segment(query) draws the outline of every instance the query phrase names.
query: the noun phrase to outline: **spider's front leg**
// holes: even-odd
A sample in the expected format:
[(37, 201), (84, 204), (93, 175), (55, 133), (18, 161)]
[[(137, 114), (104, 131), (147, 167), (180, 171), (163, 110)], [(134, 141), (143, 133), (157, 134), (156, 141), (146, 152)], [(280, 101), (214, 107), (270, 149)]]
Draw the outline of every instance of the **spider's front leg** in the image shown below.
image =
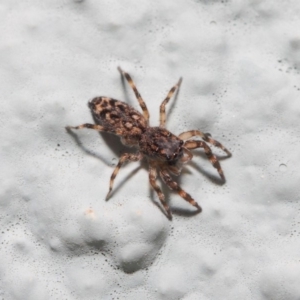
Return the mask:
[(138, 161), (142, 159), (143, 157), (143, 155), (139, 153), (135, 154), (128, 153), (124, 153), (120, 158), (118, 163), (113, 172), (110, 179), (109, 189), (106, 199), (107, 201), (109, 197), (113, 187), (114, 180), (116, 177), (121, 167), (126, 161), (130, 161), (130, 162), (134, 161)]
[(226, 148), (219, 142), (216, 140), (212, 139), (209, 135), (210, 134), (204, 134), (203, 132), (196, 130), (192, 130), (185, 132), (181, 133), (178, 137), (183, 140), (187, 140), (192, 137), (197, 136), (201, 137), (203, 140), (221, 149), (229, 156), (231, 156), (232, 155), (230, 151)]
[(140, 94), (137, 89), (136, 86), (131, 77), (128, 73), (124, 71), (119, 67), (118, 68), (119, 72), (124, 76), (129, 84), (133, 90), (138, 101), (142, 109), (144, 118), (148, 121), (149, 119), (149, 113), (146, 105)]
[(149, 180), (152, 187), (154, 189), (158, 196), (164, 208), (167, 213), (167, 215), (170, 220), (172, 219), (172, 215), (169, 207), (166, 201), (165, 202), (165, 197), (160, 188), (156, 183), (157, 173), (156, 167), (151, 165), (151, 163), (150, 162), (149, 171)]
[(224, 174), (219, 162), (217, 158), (212, 152), (210, 147), (203, 141), (193, 140), (189, 140), (184, 143), (184, 147), (191, 150), (191, 149), (202, 148), (203, 148), (207, 157), (210, 161), (212, 165), (216, 168), (220, 176), (224, 181), (225, 179)]
[(202, 209), (194, 199), (177, 184), (177, 182), (175, 182), (167, 171), (166, 169), (162, 169), (161, 171), (160, 169), (160, 175), (165, 184), (172, 190), (176, 191), (181, 197), (192, 205), (196, 207), (200, 213), (202, 210)]
[(171, 88), (167, 96), (161, 104), (160, 107), (160, 127), (164, 128), (165, 126), (166, 119), (166, 115), (165, 108), (168, 102), (176, 90), (177, 89), (179, 88), (182, 81), (182, 78), (180, 78), (177, 84)]

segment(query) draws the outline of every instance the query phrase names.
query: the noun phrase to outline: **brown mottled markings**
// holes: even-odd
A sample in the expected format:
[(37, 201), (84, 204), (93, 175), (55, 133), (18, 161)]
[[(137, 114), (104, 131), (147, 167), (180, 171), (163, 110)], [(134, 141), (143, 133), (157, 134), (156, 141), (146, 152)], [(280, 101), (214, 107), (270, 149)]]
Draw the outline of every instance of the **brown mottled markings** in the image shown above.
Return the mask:
[(116, 103), (116, 101), (115, 101), (111, 99), (110, 98), (109, 103), (112, 107), (115, 107)]
[(126, 128), (131, 129), (133, 127), (132, 123), (128, 122), (126, 122), (125, 125)]
[(154, 151), (158, 151), (160, 149), (156, 146), (158, 145), (153, 145), (155, 144), (151, 145), (151, 149)]
[(125, 112), (125, 107), (122, 105), (117, 105), (117, 107), (120, 111)]
[(101, 109), (100, 116), (100, 117), (104, 119), (105, 117), (106, 119), (106, 114), (110, 112), (110, 110), (108, 109), (103, 109), (102, 111)]
[(119, 119), (120, 118), (118, 114), (112, 112), (111, 114), (110, 112), (110, 117), (114, 119)]
[[(192, 159), (193, 156), (190, 150), (198, 148), (204, 149), (205, 154), (213, 166), (218, 171), (220, 176), (224, 181), (224, 175), (217, 157), (212, 152), (207, 142), (221, 149), (230, 157), (231, 154), (222, 144), (215, 140), (209, 135), (197, 130), (192, 130), (182, 133), (178, 136), (173, 134), (165, 128), (166, 116), (166, 112), (165, 108), (175, 91), (179, 89), (182, 79), (180, 78), (176, 85), (172, 87), (164, 100), (160, 106), (160, 127), (151, 127), (148, 125), (149, 119), (149, 113), (146, 105), (129, 74), (118, 68), (121, 73), (126, 79), (133, 90), (142, 110), (142, 115), (141, 113), (125, 103), (109, 97), (95, 97), (89, 104), (93, 114), (96, 124), (91, 124), (87, 123), (74, 127), (67, 126), (67, 130), (74, 129), (88, 128), (103, 132), (108, 132), (119, 136), (123, 145), (138, 147), (137, 153), (124, 153), (121, 157), (110, 178), (109, 186), (109, 190), (106, 198), (108, 198), (112, 190), (114, 181), (121, 167), (126, 162), (137, 161), (146, 156), (149, 166), (149, 182), (156, 193), (169, 219), (173, 218), (172, 217), (171, 211), (159, 186), (156, 181), (158, 174), (166, 185), (172, 190), (176, 192), (185, 200), (196, 208), (199, 213), (201, 208), (191, 195), (184, 191), (173, 179), (170, 174), (178, 176), (181, 172), (183, 165)], [(188, 140), (195, 136), (199, 137), (203, 140)]]
[(108, 104), (106, 101), (102, 101), (101, 106), (105, 108), (106, 106), (107, 108)]

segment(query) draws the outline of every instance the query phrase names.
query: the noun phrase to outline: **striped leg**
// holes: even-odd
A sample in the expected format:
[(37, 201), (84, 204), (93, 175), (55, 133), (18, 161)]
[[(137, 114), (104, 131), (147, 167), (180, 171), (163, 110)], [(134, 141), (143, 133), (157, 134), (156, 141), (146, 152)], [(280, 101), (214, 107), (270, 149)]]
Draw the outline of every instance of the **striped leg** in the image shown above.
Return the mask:
[(168, 102), (176, 90), (180, 85), (182, 81), (182, 79), (181, 77), (176, 85), (172, 87), (164, 101), (162, 103), (160, 107), (160, 127), (165, 127), (166, 117), (165, 108)]
[(135, 154), (128, 153), (124, 153), (120, 158), (118, 163), (113, 172), (110, 179), (109, 189), (106, 199), (107, 201), (109, 197), (113, 187), (114, 180), (116, 177), (119, 171), (119, 170), (123, 164), (124, 163), (127, 161), (133, 162), (131, 161), (137, 161), (141, 160), (143, 156), (139, 153)]
[(124, 76), (133, 90), (138, 101), (142, 109), (143, 113), (143, 115), (148, 122), (149, 118), (149, 113), (146, 105), (140, 94), (137, 89), (130, 75), (122, 70), (119, 66), (118, 69), (123, 76), (124, 74)]
[(67, 131), (68, 130), (73, 129), (77, 129), (88, 128), (93, 129), (99, 131), (106, 131), (104, 127), (99, 125), (94, 124), (90, 124), (86, 123), (87, 124), (83, 124), (78, 126), (66, 126)]
[(107, 132), (112, 133), (118, 135), (122, 135), (123, 132), (122, 129), (109, 129), (109, 130), (103, 126), (95, 124), (92, 124), (87, 123), (77, 126), (65, 126), (66, 130), (77, 129), (75, 130), (85, 128), (93, 129), (97, 131), (103, 132)]
[(186, 140), (190, 138), (195, 136), (199, 136), (205, 141), (217, 147), (222, 149), (228, 156), (231, 156), (231, 152), (222, 145), (222, 144), (215, 140), (210, 137), (209, 134), (204, 134), (203, 132), (196, 130), (192, 130), (190, 131), (184, 132), (179, 135), (178, 137), (183, 140)]
[(188, 149), (183, 148), (184, 151), (185, 152), (183, 153), (187, 155), (183, 155), (183, 157), (179, 160), (183, 163), (186, 163), (190, 161), (191, 159), (192, 161), (193, 155)]
[(157, 171), (155, 167), (150, 165), (149, 168), (149, 180), (152, 187), (154, 189), (158, 196), (164, 208), (167, 213), (168, 217), (171, 221), (172, 218), (172, 215), (169, 207), (166, 201), (165, 202), (165, 197), (160, 188), (156, 183)]
[(200, 213), (202, 210), (202, 209), (194, 199), (187, 193), (174, 181), (166, 170), (161, 170), (160, 173), (161, 178), (170, 189), (176, 191), (181, 197), (192, 205), (196, 207)]
[(223, 172), (223, 171), (217, 158), (212, 152), (210, 147), (203, 141), (193, 140), (188, 140), (190, 141), (186, 141), (184, 145), (185, 148), (190, 149), (203, 148), (207, 157), (215, 168), (216, 168), (220, 176), (224, 181), (225, 179)]

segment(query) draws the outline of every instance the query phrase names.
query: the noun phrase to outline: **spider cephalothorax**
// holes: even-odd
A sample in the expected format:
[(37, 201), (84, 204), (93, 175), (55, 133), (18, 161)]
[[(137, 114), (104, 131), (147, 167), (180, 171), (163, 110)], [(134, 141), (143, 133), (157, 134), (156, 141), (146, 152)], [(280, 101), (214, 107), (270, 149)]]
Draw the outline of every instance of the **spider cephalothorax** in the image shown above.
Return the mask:
[(184, 142), (176, 136), (167, 130), (163, 128), (157, 127), (148, 127), (144, 133), (141, 136), (139, 143), (140, 152), (144, 155), (153, 160), (157, 160), (163, 162), (168, 162), (173, 164), (179, 159), (183, 156), (183, 146)]
[[(150, 183), (157, 194), (166, 211), (170, 220), (172, 216), (170, 209), (160, 188), (156, 182), (157, 170), (161, 178), (169, 188), (176, 191), (184, 199), (201, 211), (201, 208), (196, 201), (175, 182), (170, 175), (170, 172), (177, 176), (180, 174), (183, 164), (191, 160), (193, 156), (190, 150), (198, 148), (203, 148), (206, 155), (212, 164), (217, 170), (224, 181), (223, 172), (217, 158), (212, 152), (206, 142), (220, 148), (230, 156), (231, 154), (225, 147), (208, 135), (196, 130), (184, 132), (177, 136), (164, 128), (166, 119), (165, 107), (171, 97), (175, 91), (181, 85), (181, 78), (178, 82), (169, 92), (167, 96), (160, 106), (160, 127), (149, 127), (149, 114), (146, 105), (136, 87), (129, 74), (118, 68), (122, 75), (124, 75), (134, 92), (142, 109), (143, 114), (121, 101), (106, 97), (95, 97), (89, 104), (95, 119), (98, 124), (84, 124), (74, 127), (68, 126), (67, 129), (72, 129), (89, 128), (101, 131), (112, 133), (121, 137), (122, 143), (127, 146), (133, 146), (137, 148), (138, 152), (134, 154), (130, 153), (125, 153), (121, 156), (117, 165), (111, 176), (107, 199), (112, 189), (114, 180), (122, 164), (127, 161), (136, 161), (146, 158), (149, 164), (149, 177)], [(202, 140), (189, 140), (195, 136), (202, 138)]]

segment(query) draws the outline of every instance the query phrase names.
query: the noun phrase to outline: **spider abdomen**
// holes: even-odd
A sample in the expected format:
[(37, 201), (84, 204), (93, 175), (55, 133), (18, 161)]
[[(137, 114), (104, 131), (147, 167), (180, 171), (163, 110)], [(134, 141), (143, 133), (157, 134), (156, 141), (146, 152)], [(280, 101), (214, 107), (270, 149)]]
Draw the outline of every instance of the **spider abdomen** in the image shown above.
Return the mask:
[(159, 127), (148, 127), (141, 137), (139, 142), (139, 146), (141, 153), (150, 158), (162, 161), (174, 162), (181, 158), (183, 154), (183, 141), (169, 131), (163, 128)]
[(108, 132), (114, 133), (122, 137), (126, 137), (130, 136), (139, 139), (140, 135), (145, 131), (147, 126), (147, 122), (143, 115), (133, 108), (125, 103), (111, 98), (105, 97), (95, 97), (89, 104), (96, 122), (97, 122), (106, 128)]

